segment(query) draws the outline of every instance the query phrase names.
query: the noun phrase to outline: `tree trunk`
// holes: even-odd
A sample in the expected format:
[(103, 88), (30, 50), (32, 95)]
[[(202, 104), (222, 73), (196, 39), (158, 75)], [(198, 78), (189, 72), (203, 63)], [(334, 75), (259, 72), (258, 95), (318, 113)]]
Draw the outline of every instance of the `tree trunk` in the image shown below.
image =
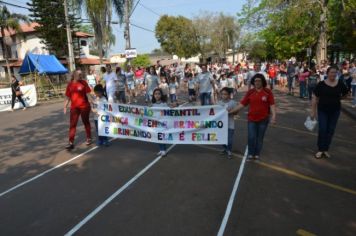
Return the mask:
[(4, 41), (5, 35), (5, 31), (3, 27), (1, 27), (1, 33), (2, 37), (1, 44), (3, 54), (3, 58), (5, 59), (7, 69), (7, 73), (9, 81), (11, 82), (11, 73), (10, 66), (9, 64), (7, 51), (5, 45), (5, 39)]
[(320, 25), (320, 33), (318, 39), (316, 50), (316, 56), (317, 62), (320, 66), (321, 61), (327, 60), (327, 16), (328, 12), (327, 5), (325, 0), (322, 0), (321, 8)]

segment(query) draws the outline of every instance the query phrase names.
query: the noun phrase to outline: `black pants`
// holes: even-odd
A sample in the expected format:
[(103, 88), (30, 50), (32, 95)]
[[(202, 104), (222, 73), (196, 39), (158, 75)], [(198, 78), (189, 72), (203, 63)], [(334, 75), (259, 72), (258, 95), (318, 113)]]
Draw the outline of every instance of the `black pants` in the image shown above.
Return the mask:
[(16, 97), (18, 98), (19, 102), (21, 102), (24, 108), (25, 106), (26, 108), (25, 102), (23, 100), (21, 94), (20, 96), (16, 96), (16, 94), (17, 93), (12, 93), (12, 99), (11, 108), (13, 109), (15, 102)]

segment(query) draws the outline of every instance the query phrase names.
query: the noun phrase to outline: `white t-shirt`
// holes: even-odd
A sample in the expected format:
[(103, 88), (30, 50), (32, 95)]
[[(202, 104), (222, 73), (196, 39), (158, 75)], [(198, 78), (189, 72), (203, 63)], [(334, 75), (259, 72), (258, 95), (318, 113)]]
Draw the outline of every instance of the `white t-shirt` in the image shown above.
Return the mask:
[(94, 87), (96, 84), (96, 78), (94, 74), (90, 74), (92, 75), (87, 75), (86, 78), (89, 86)]
[(103, 103), (107, 103), (107, 99), (103, 96), (101, 98), (97, 97), (93, 100), (92, 105), (92, 109), (94, 112), (93, 111), (94, 115), (94, 120), (98, 120), (99, 115), (97, 114), (96, 114), (99, 104)]
[(110, 72), (112, 73), (105, 73), (103, 77), (104, 81), (105, 81), (106, 91), (109, 99), (114, 96), (116, 88), (115, 84), (115, 80), (117, 80), (117, 76), (116, 76), (115, 72)]
[(162, 91), (164, 95), (168, 95), (169, 91), (169, 87), (167, 83), (161, 83), (159, 86), (159, 87)]
[(204, 73), (200, 73), (197, 77), (197, 82), (199, 85), (199, 92), (202, 93), (208, 93), (212, 92), (213, 86), (212, 88), (212, 84), (211, 84), (214, 80), (211, 73), (210, 72), (206, 72)]
[(154, 89), (159, 87), (160, 80), (159, 80), (158, 76), (149, 74), (147, 73), (145, 76), (145, 85), (147, 86), (146, 91), (149, 95), (153, 95), (153, 93)]
[(196, 82), (195, 79), (190, 79), (192, 80), (188, 80), (188, 89), (195, 89)]
[[(221, 100), (221, 101), (218, 102), (218, 105), (224, 106), (225, 108), (229, 110), (235, 108), (237, 106), (237, 102), (233, 100), (229, 100), (228, 102), (225, 102)], [(231, 113), (228, 117), (228, 129), (235, 129), (234, 115), (232, 114)]]
[(170, 83), (169, 86), (169, 93), (172, 94), (176, 94), (176, 90), (178, 89), (178, 83), (176, 82), (174, 83)]
[(231, 78), (227, 78), (227, 87), (230, 88), (235, 88), (236, 81), (236, 77), (229, 77)]
[(226, 79), (222, 80), (224, 79), (221, 79), (219, 85), (220, 89), (221, 88), (227, 87), (228, 83), (228, 80)]

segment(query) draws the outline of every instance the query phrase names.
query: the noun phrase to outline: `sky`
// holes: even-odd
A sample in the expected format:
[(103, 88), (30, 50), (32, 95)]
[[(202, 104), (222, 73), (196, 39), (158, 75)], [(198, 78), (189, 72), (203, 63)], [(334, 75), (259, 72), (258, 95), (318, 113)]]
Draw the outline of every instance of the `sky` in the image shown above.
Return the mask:
[[(130, 19), (132, 23), (138, 26), (154, 31), (156, 23), (159, 19), (160, 15), (165, 15), (163, 14), (178, 16), (179, 14), (188, 18), (192, 18), (199, 15), (199, 13), (206, 11), (211, 12), (222, 12), (226, 14), (235, 16), (241, 9), (246, 0), (140, 0), (140, 1)], [(156, 48), (161, 48), (153, 32), (151, 32), (132, 26), (130, 27), (131, 40), (131, 47), (137, 49), (138, 54), (149, 53)], [(114, 33), (116, 37), (116, 44), (111, 49), (110, 55), (124, 53), (125, 41), (123, 34), (123, 26), (117, 25), (113, 25)], [(29, 12), (25, 9), (8, 6), (11, 12), (26, 14)], [(2, 0), (5, 2), (11, 3), (23, 6), (27, 6), (24, 4), (29, 0)], [(113, 20), (117, 19), (118, 17), (114, 15)], [(138, 0), (134, 0), (135, 4)]]

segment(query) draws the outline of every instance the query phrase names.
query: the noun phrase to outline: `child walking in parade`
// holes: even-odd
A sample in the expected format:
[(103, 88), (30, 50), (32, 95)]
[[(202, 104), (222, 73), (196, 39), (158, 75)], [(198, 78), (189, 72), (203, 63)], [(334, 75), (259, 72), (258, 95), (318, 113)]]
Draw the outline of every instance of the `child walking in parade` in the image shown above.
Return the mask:
[(101, 145), (109, 146), (108, 137), (104, 136), (99, 136), (98, 121), (99, 114), (98, 113), (98, 107), (100, 103), (105, 103), (107, 102), (107, 98), (104, 95), (104, 89), (102, 85), (100, 84), (99, 84), (94, 87), (95, 99), (93, 99), (92, 110), (94, 114), (94, 121), (96, 129), (97, 137), (97, 146), (103, 146)]
[[(235, 127), (234, 116), (233, 114), (229, 114), (228, 121), (228, 141), (227, 145), (223, 145), (224, 150), (220, 153), (223, 155), (227, 155), (230, 160), (232, 157), (232, 149), (233, 139)], [(232, 100), (231, 97), (232, 91), (227, 87), (225, 87), (220, 90), (221, 99), (218, 103), (218, 105), (224, 106), (227, 110), (228, 111), (232, 109), (237, 105), (236, 101)]]
[(186, 76), (188, 80), (188, 90), (189, 102), (195, 101), (196, 99), (196, 81), (193, 77), (193, 74), (192, 73), (188, 73)]
[(170, 102), (173, 104), (177, 102), (177, 90), (179, 86), (179, 85), (177, 81), (177, 77), (175, 76), (173, 76), (170, 80), (169, 86), (169, 90)]
[[(168, 107), (167, 102), (167, 97), (165, 96), (160, 88), (156, 88), (153, 92), (152, 101), (152, 107)], [(166, 144), (159, 144), (159, 148), (160, 150), (157, 154), (157, 155), (162, 156), (166, 156), (166, 151), (167, 149)]]

